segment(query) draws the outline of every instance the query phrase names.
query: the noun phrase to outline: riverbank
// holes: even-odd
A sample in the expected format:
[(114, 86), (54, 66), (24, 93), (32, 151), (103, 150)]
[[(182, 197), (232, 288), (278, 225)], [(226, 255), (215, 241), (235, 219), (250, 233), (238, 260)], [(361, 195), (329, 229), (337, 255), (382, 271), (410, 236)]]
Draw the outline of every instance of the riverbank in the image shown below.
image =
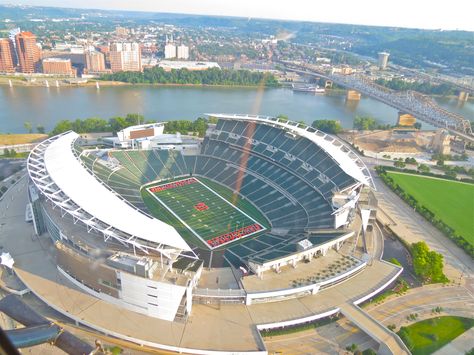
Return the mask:
[[(100, 87), (178, 87), (201, 88), (224, 88), (247, 89), (257, 89), (262, 86), (256, 85), (243, 85), (221, 84), (190, 84), (168, 83), (131, 83), (116, 81), (106, 81), (94, 79), (88, 79), (87, 82), (68, 83), (67, 80), (71, 80), (73, 78), (57, 77), (35, 77), (36, 81), (27, 81), (24, 77), (8, 76), (0, 76), (0, 86), (9, 86), (11, 81), (13, 87), (17, 86), (24, 87), (47, 87), (46, 80), (50, 87), (56, 87), (56, 81), (59, 81), (59, 87), (77, 88), (84, 87), (96, 87), (98, 82)], [(342, 95), (346, 93), (347, 89), (336, 88), (334, 89), (326, 89), (326, 95)], [(457, 99), (458, 95), (426, 95), (438, 99)], [(281, 88), (286, 88), (291, 89), (291, 83), (281, 83), (280, 86), (265, 86), (266, 89)], [(468, 102), (474, 102), (474, 95), (468, 98)]]
[(38, 142), (43, 140), (47, 138), (49, 136), (46, 134), (39, 134), (41, 133), (36, 134), (32, 133), (20, 134), (4, 134), (0, 133), (0, 146), (6, 146), (22, 144), (26, 144)]
[[(71, 78), (51, 78), (39, 77), (34, 81), (29, 81), (25, 80), (0, 77), (0, 85), (10, 86), (9, 80), (11, 80), (12, 86), (33, 87), (47, 87), (47, 81), (50, 87), (56, 87), (56, 81), (58, 81), (60, 87), (96, 87), (98, 82), (100, 87), (128, 86), (133, 87), (193, 87), (198, 88), (202, 87), (221, 88), (243, 88), (256, 89), (261, 87), (258, 85), (243, 85), (221, 84), (191, 84), (169, 83), (131, 83), (115, 81), (105, 81), (93, 79), (89, 79), (85, 82), (69, 83), (65, 80), (71, 80)], [(279, 88), (286, 87), (282, 85), (280, 86), (265, 86), (265, 88)]]

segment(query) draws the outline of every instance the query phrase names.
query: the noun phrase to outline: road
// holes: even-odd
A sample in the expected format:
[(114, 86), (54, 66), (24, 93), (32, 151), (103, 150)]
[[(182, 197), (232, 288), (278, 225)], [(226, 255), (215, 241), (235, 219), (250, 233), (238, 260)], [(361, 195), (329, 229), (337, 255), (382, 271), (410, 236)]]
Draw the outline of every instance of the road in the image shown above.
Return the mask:
[(0, 159), (0, 177), (2, 177), (5, 179), (7, 178), (15, 172), (25, 161), (24, 159)]
[(365, 309), (370, 315), (385, 325), (395, 324), (398, 330), (400, 326), (405, 326), (413, 322), (407, 320), (406, 317), (417, 312), (419, 316), (419, 320), (436, 316), (432, 311), (434, 308), (439, 306), (443, 308), (442, 315), (455, 315), (469, 317), (474, 317), (474, 296), (472, 288), (461, 285), (450, 286), (434, 285), (430, 285), (419, 288), (413, 289), (403, 296), (395, 296), (381, 304), (366, 307)]
[[(364, 308), (367, 313), (385, 326), (395, 324), (398, 330), (401, 326), (405, 326), (413, 322), (407, 320), (407, 316), (414, 313), (418, 314), (418, 320), (434, 317), (440, 315), (454, 315), (474, 318), (474, 284), (453, 286), (431, 285), (410, 290), (407, 294), (400, 296), (392, 296), (381, 304), (368, 306)], [(265, 342), (270, 354), (277, 352), (284, 354), (343, 354), (345, 347), (354, 343), (362, 350), (368, 348), (377, 349), (378, 344), (349, 321), (344, 318), (333, 323), (310, 330), (289, 335), (265, 338)], [(432, 309), (439, 306), (443, 308), (442, 314), (433, 314)]]

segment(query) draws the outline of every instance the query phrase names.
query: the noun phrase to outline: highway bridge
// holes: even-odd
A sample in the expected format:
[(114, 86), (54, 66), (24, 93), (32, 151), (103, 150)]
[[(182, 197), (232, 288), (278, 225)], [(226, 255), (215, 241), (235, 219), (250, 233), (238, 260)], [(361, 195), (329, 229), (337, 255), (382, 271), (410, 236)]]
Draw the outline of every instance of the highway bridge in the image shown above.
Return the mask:
[(418, 119), (434, 126), (447, 129), (452, 134), (461, 138), (467, 142), (474, 143), (474, 137), (469, 120), (460, 115), (448, 111), (442, 108), (435, 102), (427, 96), (414, 91), (410, 91), (398, 92), (379, 85), (362, 75), (356, 74), (346, 75), (329, 73), (314, 65), (290, 62), (279, 62), (285, 66), (286, 70), (292, 71), (299, 74), (323, 78), (331, 81), (336, 84), (352, 90), (356, 90), (362, 94), (373, 98), (401, 111), (412, 115)]

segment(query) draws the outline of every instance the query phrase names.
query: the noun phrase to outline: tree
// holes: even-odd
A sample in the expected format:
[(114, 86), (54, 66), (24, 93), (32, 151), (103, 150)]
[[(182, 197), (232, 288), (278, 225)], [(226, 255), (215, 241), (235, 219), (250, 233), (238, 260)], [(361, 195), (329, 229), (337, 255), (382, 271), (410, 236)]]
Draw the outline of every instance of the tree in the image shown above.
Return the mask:
[(405, 168), (406, 164), (402, 161), (397, 160), (397, 161), (394, 162), (394, 166), (398, 168)]
[(44, 134), (45, 133), (45, 129), (43, 125), (37, 125), (36, 128), (37, 132), (41, 134)]
[(391, 258), (389, 261), (394, 264), (398, 266), (402, 266), (400, 262), (399, 263), (398, 259), (394, 258)]
[(354, 120), (354, 128), (358, 130), (373, 130), (377, 128), (377, 124), (374, 118), (370, 117), (365, 117), (357, 116)]
[(420, 122), (416, 122), (414, 125), (414, 129), (415, 128), (419, 130), (421, 129), (422, 125)]
[(133, 83), (146, 83), (150, 84), (157, 83), (167, 84), (171, 83), (180, 84), (211, 85), (234, 85), (257, 86), (264, 86), (275, 87), (280, 85), (273, 74), (257, 72), (253, 72), (248, 70), (236, 70), (213, 68), (207, 70), (197, 71), (191, 71), (184, 69), (166, 71), (160, 67), (154, 67), (152, 68), (147, 68), (142, 72), (121, 72), (103, 75), (100, 79), (105, 80), (128, 82)]
[(211, 124), (217, 124), (218, 120), (218, 118), (214, 117), (212, 117), (212, 116), (208, 118), (208, 123)]
[(413, 260), (413, 265), (415, 274), (421, 278), (423, 282), (428, 283), (448, 282), (446, 277), (443, 272), (444, 261), (442, 255), (434, 251), (431, 251), (425, 241), (420, 241), (422, 242), (413, 243), (411, 247), (411, 252)]
[(118, 117), (113, 117), (109, 119), (109, 125), (112, 132), (117, 132), (127, 127), (127, 123), (124, 117), (116, 116)]
[(130, 114), (130, 113), (126, 115), (125, 120), (129, 125), (138, 125), (144, 123), (145, 120), (143, 115), (137, 114), (138, 113)]
[(33, 131), (33, 130), (31, 122), (24, 122), (24, 128), (29, 132), (27, 133), (32, 133)]
[(17, 156), (17, 152), (12, 148), (12, 149), (5, 148), (4, 151), (4, 157), (9, 158), (13, 158)]
[(62, 120), (58, 122), (51, 133), (52, 136), (57, 135), (61, 133), (66, 132), (70, 130), (72, 130), (72, 122), (68, 120)]
[(283, 114), (280, 114), (275, 117), (277, 118), (282, 122), (287, 122), (289, 120), (288, 116)]
[(341, 132), (343, 130), (341, 125), (339, 121), (333, 120), (329, 120), (323, 119), (325, 120), (316, 120), (312, 123), (312, 127), (322, 131), (326, 133), (333, 134), (337, 134)]
[(457, 172), (454, 170), (453, 170), (449, 169), (451, 170), (447, 170), (446, 169), (445, 174), (447, 177), (456, 178), (457, 176)]
[(418, 171), (426, 173), (430, 171), (430, 168), (425, 164), (420, 164), (418, 167)]

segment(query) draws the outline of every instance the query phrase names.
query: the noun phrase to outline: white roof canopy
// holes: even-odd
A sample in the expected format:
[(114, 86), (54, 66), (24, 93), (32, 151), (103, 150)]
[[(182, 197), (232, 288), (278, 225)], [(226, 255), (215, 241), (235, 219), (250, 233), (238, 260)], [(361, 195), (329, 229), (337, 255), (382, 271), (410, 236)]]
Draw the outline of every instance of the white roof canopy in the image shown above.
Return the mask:
[(69, 132), (55, 140), (47, 147), (44, 156), (44, 163), (49, 176), (65, 195), (85, 211), (101, 221), (131, 236), (147, 241), (165, 245), (183, 250), (190, 251), (191, 249), (175, 229), (171, 226), (157, 219), (149, 217), (131, 206), (98, 181), (81, 163), (72, 151), (72, 144), (79, 135), (74, 132)]

